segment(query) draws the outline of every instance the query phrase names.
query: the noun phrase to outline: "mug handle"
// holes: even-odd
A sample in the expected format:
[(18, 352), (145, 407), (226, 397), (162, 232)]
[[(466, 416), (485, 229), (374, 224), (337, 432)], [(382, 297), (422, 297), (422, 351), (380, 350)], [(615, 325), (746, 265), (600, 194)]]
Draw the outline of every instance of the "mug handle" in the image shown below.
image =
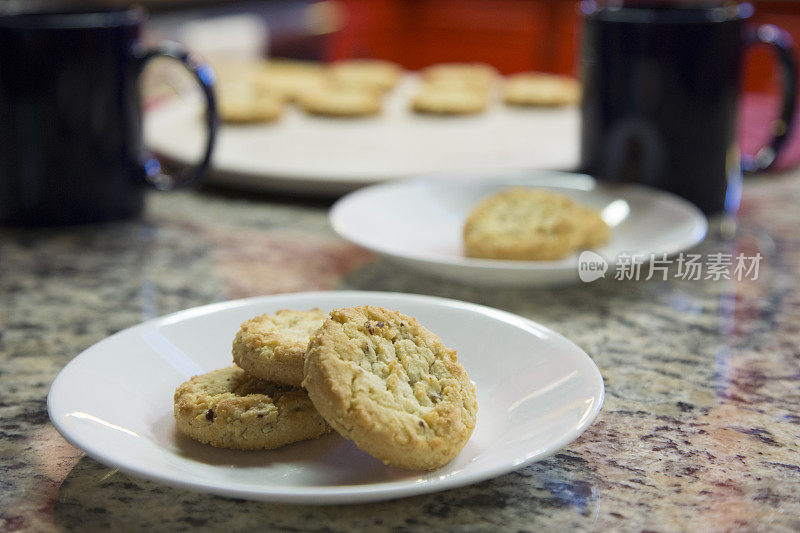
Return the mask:
[(198, 83), (206, 100), (207, 108), (205, 115), (205, 123), (207, 131), (207, 137), (204, 156), (196, 166), (183, 169), (177, 174), (173, 176), (162, 172), (162, 166), (158, 159), (150, 152), (146, 152), (143, 163), (145, 180), (159, 190), (169, 190), (179, 188), (193, 183), (200, 179), (208, 169), (216, 139), (218, 119), (213, 88), (215, 74), (208, 64), (204, 63), (177, 44), (171, 43), (165, 43), (155, 48), (144, 52), (136, 52), (138, 63), (137, 77), (141, 75), (148, 62), (157, 57), (166, 57), (176, 60), (186, 67)]
[(798, 86), (798, 67), (791, 36), (782, 29), (770, 24), (766, 24), (748, 32), (746, 45), (767, 44), (775, 51), (782, 70), (782, 94), (783, 104), (780, 116), (773, 124), (773, 136), (770, 142), (759, 150), (755, 155), (742, 156), (742, 171), (751, 173), (765, 170), (772, 167), (789, 134), (792, 130), (794, 119)]

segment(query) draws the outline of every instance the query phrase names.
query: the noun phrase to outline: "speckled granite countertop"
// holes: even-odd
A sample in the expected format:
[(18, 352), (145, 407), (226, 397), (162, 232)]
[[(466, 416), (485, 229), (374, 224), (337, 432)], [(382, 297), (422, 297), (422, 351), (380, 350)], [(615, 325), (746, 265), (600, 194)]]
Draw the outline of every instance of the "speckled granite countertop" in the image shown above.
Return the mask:
[[(295, 531), (538, 530), (800, 530), (800, 171), (787, 175), (755, 179), (748, 182), (736, 236), (717, 223), (699, 252), (761, 252), (765, 257), (756, 281), (603, 281), (555, 290), (485, 290), (445, 283), (398, 268), (339, 240), (327, 226), (325, 205), (301, 204), (208, 191), (152, 194), (144, 221), (60, 230), (0, 230), (0, 530), (189, 530), (199, 527), (229, 531), (274, 529)], [(110, 334), (151, 317), (223, 299), (288, 291), (345, 288), (418, 292), (474, 301), (515, 312), (550, 326), (575, 341), (593, 357), (606, 379), (606, 405), (594, 425), (578, 440), (552, 458), (510, 474), (466, 488), (385, 503), (332, 507), (283, 506), (225, 499), (178, 490), (133, 478), (102, 466), (66, 443), (47, 420), (45, 398), (54, 375), (77, 353)]]

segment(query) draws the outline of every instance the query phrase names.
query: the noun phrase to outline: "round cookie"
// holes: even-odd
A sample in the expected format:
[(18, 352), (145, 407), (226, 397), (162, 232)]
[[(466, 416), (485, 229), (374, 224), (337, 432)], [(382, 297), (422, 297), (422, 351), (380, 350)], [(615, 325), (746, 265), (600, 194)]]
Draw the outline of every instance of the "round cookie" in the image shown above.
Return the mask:
[(402, 69), (396, 64), (388, 61), (369, 59), (351, 59), (332, 64), (329, 68), (329, 73), (333, 82), (342, 86), (360, 88), (384, 92), (391, 90), (398, 82)]
[(375, 115), (381, 111), (382, 103), (381, 96), (374, 91), (357, 88), (338, 86), (328, 86), (316, 91), (311, 91), (301, 96), (299, 103), (306, 112), (318, 115), (340, 117), (353, 117)]
[(218, 114), (223, 122), (237, 124), (274, 121), (281, 118), (285, 105), (285, 99), (276, 93), (272, 93), (261, 90), (251, 83), (241, 81), (220, 81), (215, 86)]
[(295, 442), (315, 438), (329, 431), (329, 427), (313, 406), (306, 392), (298, 388), (284, 387), (253, 378), (237, 367), (228, 367), (194, 377), (177, 388), (174, 395), (174, 415), (177, 427), (181, 433), (199, 441), (213, 446), (245, 450), (271, 449)]
[(328, 314), (318, 309), (305, 311), (281, 310), (273, 314), (265, 314), (251, 319), (243, 323), (233, 342), (232, 351), (234, 363), (255, 377), (290, 386), (300, 386), (303, 379), (303, 367), (306, 350), (311, 333), (321, 326)]
[(468, 79), (464, 79), (455, 77), (439, 77), (432, 79), (426, 79), (422, 85), (423, 90), (440, 91), (451, 91), (470, 92), (475, 93), (484, 97), (488, 97), (490, 86), (485, 86), (478, 84), (471, 83)]
[(213, 60), (210, 63), (215, 75), (215, 87), (222, 85), (226, 86), (245, 85), (251, 85), (254, 81), (257, 72), (260, 67), (260, 62), (256, 61), (235, 61), (229, 60), (225, 61)]
[(321, 63), (314, 61), (280, 58), (274, 58), (261, 62), (260, 66), (263, 73), (268, 74), (302, 77), (309, 79), (316, 77), (322, 77), (324, 71), (324, 67)]
[(285, 104), (283, 98), (275, 95), (256, 91), (251, 88), (243, 88), (235, 90), (219, 90), (218, 107), (218, 113), (221, 120), (226, 123), (233, 124), (241, 124), (278, 121), (282, 116)]
[(298, 102), (306, 94), (321, 90), (325, 85), (325, 76), (323, 68), (319, 63), (287, 60), (272, 60), (262, 64), (254, 73), (254, 83), (257, 88), (263, 91), (277, 94), (289, 101)]
[(452, 84), (461, 84), (478, 89), (487, 90), (492, 84), (497, 76), (497, 71), (490, 65), (483, 63), (439, 63), (426, 68), (422, 71), (422, 75), (426, 83), (433, 84), (443, 83)]
[(570, 77), (536, 72), (527, 72), (513, 75), (508, 77), (506, 86), (504, 99), (507, 104), (519, 106), (557, 106), (572, 105), (579, 102), (581, 90), (578, 81)]
[(447, 348), (437, 336), (425, 328), (414, 318), (378, 307), (366, 306), (333, 310), (328, 320), (312, 336), (306, 356), (304, 386), (318, 411), (336, 431), (388, 465), (417, 470), (433, 470), (446, 464), (456, 457), (468, 440), (475, 426), (477, 407), (475, 390), (463, 366), (458, 362), (456, 351)]
[(474, 114), (482, 112), (486, 109), (487, 100), (486, 95), (478, 91), (435, 87), (425, 87), (412, 99), (412, 109), (419, 113), (446, 115), (457, 115)]
[(585, 234), (579, 224), (577, 206), (569, 197), (544, 190), (537, 190), (524, 187), (513, 187), (483, 199), (470, 214), (465, 224), (463, 233), (466, 256), (480, 258), (527, 260), (553, 260), (560, 259), (575, 251), (584, 242)]

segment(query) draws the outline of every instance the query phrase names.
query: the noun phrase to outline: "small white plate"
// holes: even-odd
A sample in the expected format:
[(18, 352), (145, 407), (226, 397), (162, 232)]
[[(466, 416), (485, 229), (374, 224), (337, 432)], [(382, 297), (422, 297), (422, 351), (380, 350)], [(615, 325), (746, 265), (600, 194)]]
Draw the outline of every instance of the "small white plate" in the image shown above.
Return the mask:
[[(48, 412), (55, 427), (70, 442), (95, 459), (127, 473), (183, 488), (248, 499), (303, 504), (353, 503), (402, 497), (462, 486), (503, 474), (548, 456), (577, 438), (592, 422), (602, 406), (604, 391), (602, 377), (592, 360), (576, 345), (545, 327), (510, 313), (459, 301), (416, 295), (353, 291), (288, 294), (225, 302), (191, 309), (140, 324), (105, 339), (77, 356), (57, 376), (48, 395)], [(367, 304), (379, 305), (413, 315), (459, 352), (459, 358), (476, 384), (479, 409), (476, 430), (456, 460), (435, 472), (410, 472), (387, 467), (336, 434), (270, 451), (250, 452), (213, 448), (177, 434), (172, 413), (172, 396), (176, 386), (193, 375), (231, 364), (230, 345), (241, 322), (258, 314), (282, 309), (335, 308)]]
[[(357, 188), (391, 179), (430, 173), (473, 169), (530, 168), (567, 170), (577, 167), (579, 147), (579, 110), (574, 106), (550, 109), (509, 107), (496, 100), (483, 114), (448, 117), (421, 115), (409, 111), (409, 103), (419, 83), (413, 75), (408, 77), (386, 97), (383, 113), (373, 117), (346, 119), (311, 116), (291, 106), (279, 122), (268, 124), (221, 126), (208, 181), (247, 189), (319, 196), (338, 196)], [(200, 102), (190, 99), (165, 102), (149, 110), (144, 123), (146, 144), (152, 149), (180, 163), (196, 162), (201, 154), (205, 132), (201, 120), (203, 108)]]
[(349, 241), (413, 268), (442, 277), (479, 285), (535, 286), (578, 282), (578, 253), (558, 261), (517, 261), (469, 258), (464, 255), (462, 230), (468, 214), (482, 198), (509, 187), (518, 185), (544, 188), (565, 194), (580, 202), (600, 210), (604, 219), (611, 227), (611, 237), (608, 243), (595, 251), (605, 259), (612, 271), (619, 253), (662, 254), (673, 255), (700, 243), (706, 235), (708, 221), (700, 210), (685, 200), (667, 192), (644, 186), (601, 184), (586, 175), (548, 171), (508, 171), (444, 177), (434, 176), (371, 186), (349, 194), (335, 203), (330, 212), (330, 222), (337, 233)]

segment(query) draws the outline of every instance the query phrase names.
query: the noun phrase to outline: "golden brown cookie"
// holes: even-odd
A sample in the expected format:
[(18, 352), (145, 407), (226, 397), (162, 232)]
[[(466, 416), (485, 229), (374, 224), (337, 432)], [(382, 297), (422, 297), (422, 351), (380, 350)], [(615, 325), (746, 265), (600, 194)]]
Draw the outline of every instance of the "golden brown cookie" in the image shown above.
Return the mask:
[(444, 83), (452, 85), (462, 85), (485, 90), (489, 88), (497, 78), (497, 71), (490, 65), (483, 63), (440, 63), (428, 67), (422, 71), (422, 75), (425, 82), (431, 84)]
[(374, 115), (380, 113), (382, 106), (382, 97), (374, 91), (358, 88), (329, 85), (319, 90), (306, 93), (300, 99), (299, 104), (306, 112), (317, 115), (336, 117), (357, 117)]
[(278, 95), (291, 102), (297, 102), (306, 94), (320, 91), (327, 83), (323, 66), (319, 63), (302, 61), (276, 59), (261, 63), (254, 73), (254, 84), (259, 90)]
[(223, 122), (233, 124), (240, 124), (277, 121), (282, 117), (286, 101), (278, 95), (256, 90), (253, 86), (249, 85), (228, 83), (220, 85), (217, 89), (217, 108), (219, 117)]
[(527, 260), (555, 260), (563, 258), (583, 247), (593, 247), (602, 244), (608, 237), (608, 227), (599, 214), (589, 208), (576, 203), (567, 196), (549, 191), (522, 187), (515, 187), (500, 192), (483, 199), (468, 216), (463, 233), (466, 256), (481, 258)]
[(455, 458), (468, 440), (475, 426), (477, 407), (475, 390), (463, 366), (458, 362), (456, 351), (447, 348), (437, 336), (425, 328), (414, 318), (379, 307), (364, 306), (331, 311), (330, 317), (312, 336), (306, 356), (304, 385), (317, 409), (333, 428), (360, 448), (390, 465), (408, 469), (431, 470), (441, 467)]
[(281, 310), (273, 314), (262, 314), (243, 323), (233, 342), (232, 351), (234, 363), (255, 377), (290, 386), (300, 386), (303, 379), (304, 357), (311, 333), (322, 325), (328, 314), (316, 308), (307, 311)]
[(579, 82), (571, 77), (535, 72), (524, 72), (507, 77), (504, 100), (507, 104), (519, 106), (557, 106), (572, 105), (579, 102), (581, 92)]
[(463, 115), (481, 113), (487, 108), (487, 97), (485, 92), (470, 89), (434, 86), (423, 86), (419, 93), (414, 97), (411, 103), (412, 109), (419, 113), (446, 115)]
[(467, 80), (453, 77), (442, 77), (422, 81), (421, 90), (442, 91), (472, 92), (487, 98), (489, 94), (490, 86), (484, 86), (479, 84), (471, 83)]
[(228, 367), (194, 377), (177, 388), (174, 395), (174, 415), (177, 427), (181, 433), (199, 441), (213, 446), (246, 450), (269, 449), (280, 447), (294, 442), (316, 438), (331, 430), (313, 406), (306, 392), (299, 388), (285, 387), (251, 377), (238, 367)]
[(211, 67), (215, 74), (215, 87), (222, 85), (230, 85), (234, 86), (241, 85), (252, 85), (254, 81), (261, 63), (257, 61), (218, 61), (211, 61)]
[(397, 64), (387, 61), (371, 59), (352, 59), (334, 63), (329, 68), (329, 74), (333, 83), (347, 87), (358, 88), (383, 92), (388, 91), (395, 87), (403, 70)]

